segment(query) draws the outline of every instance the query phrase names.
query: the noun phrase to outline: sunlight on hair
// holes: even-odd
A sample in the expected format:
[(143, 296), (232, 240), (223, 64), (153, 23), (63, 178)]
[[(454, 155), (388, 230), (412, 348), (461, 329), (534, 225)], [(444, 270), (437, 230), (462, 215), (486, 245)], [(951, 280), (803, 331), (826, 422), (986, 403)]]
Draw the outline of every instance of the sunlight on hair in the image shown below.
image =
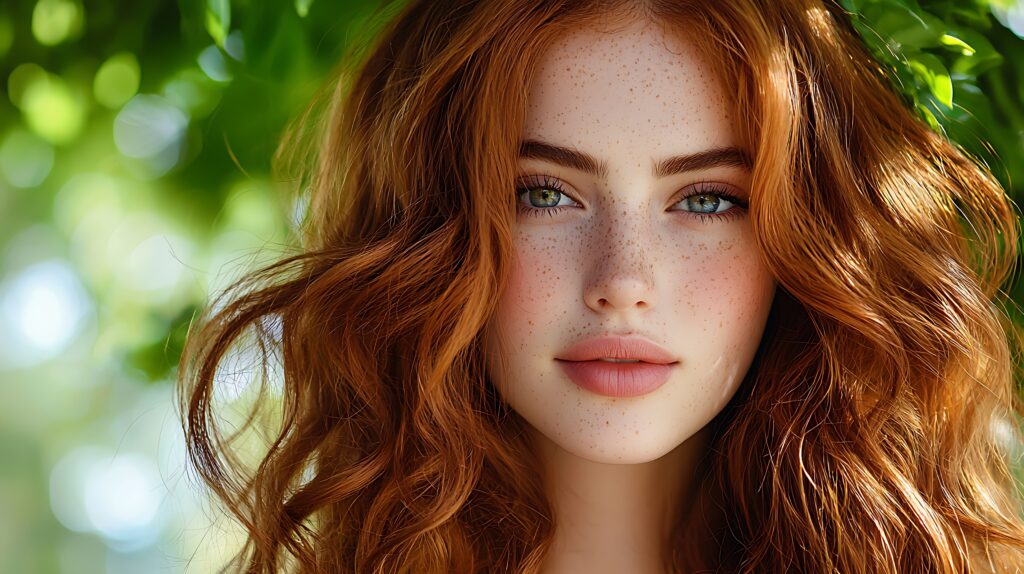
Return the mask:
[(991, 432), (997, 443), (1004, 451), (1010, 455), (1011, 462), (1015, 464), (1019, 463), (1022, 455), (1024, 455), (1020, 442), (1020, 436), (1018, 431), (1019, 427), (1014, 427), (1012, 420), (1004, 415), (993, 415), (991, 425)]
[(820, 6), (812, 6), (807, 9), (805, 14), (809, 23), (811, 31), (820, 38), (831, 43), (835, 43), (836, 39), (833, 32), (835, 24), (830, 13), (824, 8)]

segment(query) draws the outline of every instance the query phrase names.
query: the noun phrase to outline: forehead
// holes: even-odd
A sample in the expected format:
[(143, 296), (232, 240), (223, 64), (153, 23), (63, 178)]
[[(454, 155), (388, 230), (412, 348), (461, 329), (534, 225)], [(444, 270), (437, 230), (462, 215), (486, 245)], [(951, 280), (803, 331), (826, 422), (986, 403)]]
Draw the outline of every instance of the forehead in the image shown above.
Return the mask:
[(636, 20), (613, 29), (594, 25), (576, 29), (556, 40), (542, 57), (530, 89), (527, 113), (522, 138), (549, 141), (599, 153), (613, 162), (629, 159), (648, 163), (654, 158), (738, 143), (729, 101), (721, 81), (710, 62), (681, 34), (668, 33), (660, 24), (645, 20)]

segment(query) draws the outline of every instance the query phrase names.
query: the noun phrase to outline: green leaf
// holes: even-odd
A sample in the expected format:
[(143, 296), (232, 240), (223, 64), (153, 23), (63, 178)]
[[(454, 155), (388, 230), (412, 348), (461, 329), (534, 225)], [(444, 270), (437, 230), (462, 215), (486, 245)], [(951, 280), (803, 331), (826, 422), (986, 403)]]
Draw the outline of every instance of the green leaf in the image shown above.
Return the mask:
[(940, 39), (945, 31), (945, 25), (941, 20), (924, 11), (917, 11), (896, 0), (885, 0), (866, 5), (862, 13), (867, 28), (879, 36), (881, 40), (896, 51), (908, 47), (917, 49), (941, 45)]
[(948, 71), (945, 66), (936, 56), (926, 53), (917, 53), (908, 58), (907, 64), (914, 72), (928, 87), (937, 100), (948, 108), (952, 108), (952, 82)]
[(969, 55), (957, 55), (949, 67), (952, 73), (977, 76), (994, 67), (999, 65), (1003, 59), (990, 42), (984, 35), (976, 30), (968, 28), (951, 27), (947, 30), (947, 34), (955, 37), (970, 45), (974, 52)]
[(960, 49), (961, 54), (967, 56), (972, 56), (975, 52), (974, 48), (959, 38), (950, 34), (948, 32), (939, 39), (944, 45)]
[(918, 103), (915, 107), (925, 119), (932, 129), (943, 134), (945, 129), (943, 127), (930, 109), (923, 104)]
[(230, 29), (231, 11), (229, 0), (207, 0), (206, 18), (205, 22), (207, 31), (218, 46), (222, 47)]

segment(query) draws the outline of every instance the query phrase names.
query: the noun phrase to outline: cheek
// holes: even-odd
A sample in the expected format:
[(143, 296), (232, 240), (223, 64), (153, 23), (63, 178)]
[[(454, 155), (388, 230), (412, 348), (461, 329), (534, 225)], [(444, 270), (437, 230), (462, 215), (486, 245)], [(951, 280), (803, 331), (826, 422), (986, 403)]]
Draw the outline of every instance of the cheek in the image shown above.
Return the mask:
[(573, 296), (580, 295), (571, 291), (572, 280), (575, 257), (557, 238), (532, 238), (516, 237), (517, 247), (512, 257), (507, 283), (498, 301), (496, 311), (487, 328), (486, 342), (489, 356), (517, 357), (521, 359), (531, 352), (559, 341), (547, 341), (557, 324), (568, 320)]
[(723, 241), (699, 244), (694, 252), (700, 254), (699, 259), (683, 260), (679, 272), (686, 277), (683, 287), (678, 292), (678, 305), (685, 315), (696, 318), (705, 332), (737, 330), (756, 338), (760, 335), (757, 322), (764, 320), (774, 294), (775, 280), (761, 259), (752, 241)]
[(536, 337), (546, 325), (566, 320), (572, 298), (580, 295), (571, 291), (572, 279), (578, 258), (567, 244), (554, 237), (517, 237), (517, 249), (513, 255), (506, 287), (499, 300), (496, 320), (508, 335), (521, 341)]
[(689, 286), (680, 293), (678, 323), (682, 328), (678, 331), (681, 347), (688, 355), (690, 372), (703, 381), (695, 390), (694, 399), (711, 416), (724, 406), (742, 381), (761, 342), (777, 284), (752, 242), (733, 242), (731, 246), (709, 246), (706, 252), (717, 254), (705, 260), (700, 267), (691, 266)]

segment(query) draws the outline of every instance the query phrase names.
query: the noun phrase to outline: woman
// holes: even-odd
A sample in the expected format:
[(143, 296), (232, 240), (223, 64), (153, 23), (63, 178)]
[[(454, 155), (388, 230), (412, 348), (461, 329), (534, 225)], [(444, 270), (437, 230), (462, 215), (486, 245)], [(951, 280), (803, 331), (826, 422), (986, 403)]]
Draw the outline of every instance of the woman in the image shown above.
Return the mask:
[[(906, 109), (857, 40), (839, 7), (817, 1), (423, 2), (405, 6), (352, 75), (343, 77), (320, 131), (303, 252), (254, 275), (209, 311), (191, 335), (181, 371), (184, 422), (192, 458), (204, 479), (248, 529), (250, 539), (232, 566), (247, 572), (744, 572), (1011, 572), (1024, 563), (1022, 508), (1007, 462), (1018, 446), (1010, 325), (995, 305), (1016, 253), (1017, 225), (1011, 204), (993, 178)], [(216, 373), (227, 352), (255, 328), (266, 357), (278, 351), (283, 362), (282, 426), (258, 467), (247, 471), (217, 427)]]

